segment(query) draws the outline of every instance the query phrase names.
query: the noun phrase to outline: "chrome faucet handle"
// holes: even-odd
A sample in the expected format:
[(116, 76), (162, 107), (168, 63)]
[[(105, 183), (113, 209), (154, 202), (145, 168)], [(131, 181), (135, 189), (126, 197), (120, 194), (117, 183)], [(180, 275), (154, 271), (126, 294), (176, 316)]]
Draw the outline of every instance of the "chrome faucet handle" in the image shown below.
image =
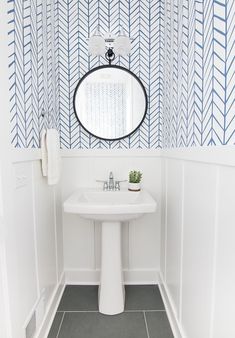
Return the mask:
[(108, 182), (105, 180), (96, 180), (96, 182), (100, 182), (103, 183), (103, 191), (107, 191), (108, 189)]
[(127, 182), (127, 180), (118, 180), (116, 181), (115, 182), (115, 191), (119, 191), (120, 189), (120, 183), (125, 182)]
[(103, 190), (106, 191), (108, 190), (108, 183), (106, 180), (103, 185)]

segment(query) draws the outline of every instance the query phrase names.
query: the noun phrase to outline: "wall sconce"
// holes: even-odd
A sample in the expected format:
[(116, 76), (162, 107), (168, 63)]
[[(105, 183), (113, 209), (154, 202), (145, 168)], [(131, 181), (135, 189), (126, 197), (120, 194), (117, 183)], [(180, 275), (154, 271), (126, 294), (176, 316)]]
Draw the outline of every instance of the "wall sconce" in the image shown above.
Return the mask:
[(122, 26), (118, 36), (116, 36), (110, 32), (106, 33), (102, 36), (100, 32), (98, 26), (94, 33), (88, 40), (88, 52), (92, 55), (98, 56), (105, 55), (105, 57), (108, 61), (110, 65), (113, 60), (114, 60), (116, 56), (125, 56), (130, 54), (131, 48), (131, 43), (132, 39), (127, 36)]

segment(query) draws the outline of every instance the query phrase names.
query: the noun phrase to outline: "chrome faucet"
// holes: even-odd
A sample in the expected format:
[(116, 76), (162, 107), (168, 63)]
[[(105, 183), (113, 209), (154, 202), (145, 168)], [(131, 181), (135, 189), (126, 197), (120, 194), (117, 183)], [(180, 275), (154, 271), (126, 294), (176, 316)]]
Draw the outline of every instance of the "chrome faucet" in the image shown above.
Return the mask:
[(115, 190), (114, 179), (112, 171), (111, 173), (110, 171), (108, 180), (95, 180), (98, 182), (102, 182), (103, 184), (103, 190), (106, 191), (111, 191)]
[(108, 189), (110, 190), (114, 190), (114, 179), (113, 174), (111, 171), (109, 174)]
[(103, 183), (103, 191), (119, 191), (120, 189), (120, 183), (122, 182), (126, 182), (126, 180), (116, 181), (114, 181), (114, 179), (113, 172), (111, 172), (110, 171), (108, 180), (97, 180), (95, 181)]

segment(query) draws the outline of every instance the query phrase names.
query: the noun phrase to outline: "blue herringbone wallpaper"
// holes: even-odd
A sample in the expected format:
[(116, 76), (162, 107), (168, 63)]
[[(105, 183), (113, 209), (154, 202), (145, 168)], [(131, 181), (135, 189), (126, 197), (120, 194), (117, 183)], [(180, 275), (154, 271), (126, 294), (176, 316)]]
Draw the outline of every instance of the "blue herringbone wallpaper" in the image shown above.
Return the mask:
[[(59, 67), (59, 105), (61, 128), (61, 148), (156, 148), (161, 146), (160, 86), (159, 79), (161, 75), (160, 62), (160, 28), (161, 2), (153, 0), (146, 1), (138, 0), (104, 0), (96, 1), (58, 0), (57, 4), (58, 14), (57, 18), (59, 27), (58, 32)], [(120, 141), (108, 142), (100, 140), (91, 136), (79, 126), (73, 111), (72, 100), (75, 87), (79, 79), (90, 69), (108, 62), (102, 57), (89, 57), (87, 50), (87, 38), (96, 28), (98, 24), (102, 33), (110, 31), (118, 35), (121, 25), (129, 35), (134, 38), (130, 57), (116, 59), (115, 63), (132, 70), (142, 81), (147, 91), (149, 100), (149, 108), (147, 116), (139, 130), (131, 136)]]
[[(39, 148), (40, 132), (43, 125), (59, 129), (59, 112), (56, 104), (58, 99), (57, 95), (56, 72), (55, 25), (55, 5), (53, 1), (45, 0), (8, 0), (9, 8), (9, 59), (10, 81), (11, 105), (11, 127), (12, 143), (15, 147), (28, 148)], [(45, 111), (45, 118), (41, 117)]]
[(162, 59), (164, 74), (163, 99), (163, 147), (178, 147), (201, 146), (235, 144), (235, 0), (165, 0), (164, 19), (164, 54)]
[[(62, 148), (142, 148), (204, 146), (209, 145), (235, 144), (235, 0), (150, 0), (146, 1), (136, 0), (102, 0), (98, 1), (72, 0), (9, 0), (9, 41), (10, 55), (9, 59), (11, 103), (12, 143), (16, 147), (38, 147), (40, 131), (43, 124), (60, 128)], [(116, 34), (122, 25), (133, 38), (131, 57), (117, 59), (116, 63), (132, 70), (143, 82), (147, 90), (149, 101), (149, 108), (147, 116), (142, 126), (134, 135), (121, 141), (105, 142), (92, 137), (79, 126), (73, 111), (72, 104), (73, 91), (79, 79), (90, 69), (107, 62), (102, 58), (88, 56), (86, 39), (99, 23), (102, 32), (109, 30)], [(47, 116), (43, 119), (41, 114), (44, 110)]]
[[(160, 112), (161, 96), (160, 80), (161, 76), (160, 53), (161, 47), (160, 30), (162, 10), (160, 1), (122, 0), (102, 0), (98, 1), (72, 0), (9, 0), (10, 32), (10, 69), (12, 105), (12, 143), (17, 147), (39, 147), (39, 136), (43, 123), (41, 113), (44, 109), (48, 117), (44, 122), (56, 125), (61, 131), (61, 148), (156, 148), (161, 146), (161, 116)], [(132, 70), (143, 82), (147, 91), (149, 100), (149, 107), (146, 119), (140, 129), (132, 136), (118, 142), (105, 142), (90, 136), (78, 123), (73, 111), (72, 102), (75, 87), (80, 78), (90, 69), (108, 62), (103, 57), (88, 57), (87, 46), (87, 37), (94, 31), (99, 23), (102, 33), (110, 30), (114, 33), (118, 33), (121, 26), (134, 38), (131, 56), (117, 59), (116, 63)]]

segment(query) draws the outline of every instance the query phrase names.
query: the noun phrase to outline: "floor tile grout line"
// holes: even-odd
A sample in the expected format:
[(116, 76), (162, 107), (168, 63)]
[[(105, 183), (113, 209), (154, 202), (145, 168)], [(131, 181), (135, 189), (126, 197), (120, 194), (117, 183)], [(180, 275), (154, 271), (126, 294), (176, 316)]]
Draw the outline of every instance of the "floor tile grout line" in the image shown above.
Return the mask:
[(65, 312), (63, 312), (63, 315), (60, 323), (56, 337), (57, 338), (59, 337), (60, 332), (63, 322), (65, 316)]
[[(153, 310), (149, 309), (151, 310), (147, 309), (143, 309), (145, 310), (140, 310), (138, 311), (149, 312), (166, 312), (166, 310), (164, 309), (159, 309)], [(127, 312), (130, 311), (131, 312), (132, 311), (136, 311), (134, 310), (127, 310)]]
[(157, 310), (150, 310), (146, 309), (142, 310), (144, 309), (140, 309), (138, 310), (127, 310), (123, 311), (128, 313), (129, 311), (129, 313), (134, 312), (165, 312), (165, 309)]
[(99, 313), (99, 311), (97, 310), (66, 310), (62, 311), (56, 311), (59, 313)]
[[(59, 313), (99, 313), (99, 311), (97, 310), (62, 310), (64, 311), (59, 310), (59, 311), (56, 312)], [(138, 309), (140, 310), (126, 310), (123, 312), (121, 313), (133, 313), (138, 312), (136, 313), (141, 312), (166, 312), (166, 310), (164, 309), (154, 310), (150, 310), (146, 309), (144, 310), (142, 309)]]
[(147, 322), (145, 311), (143, 311), (144, 318), (146, 330), (147, 332), (147, 337), (150, 338), (148, 327)]

